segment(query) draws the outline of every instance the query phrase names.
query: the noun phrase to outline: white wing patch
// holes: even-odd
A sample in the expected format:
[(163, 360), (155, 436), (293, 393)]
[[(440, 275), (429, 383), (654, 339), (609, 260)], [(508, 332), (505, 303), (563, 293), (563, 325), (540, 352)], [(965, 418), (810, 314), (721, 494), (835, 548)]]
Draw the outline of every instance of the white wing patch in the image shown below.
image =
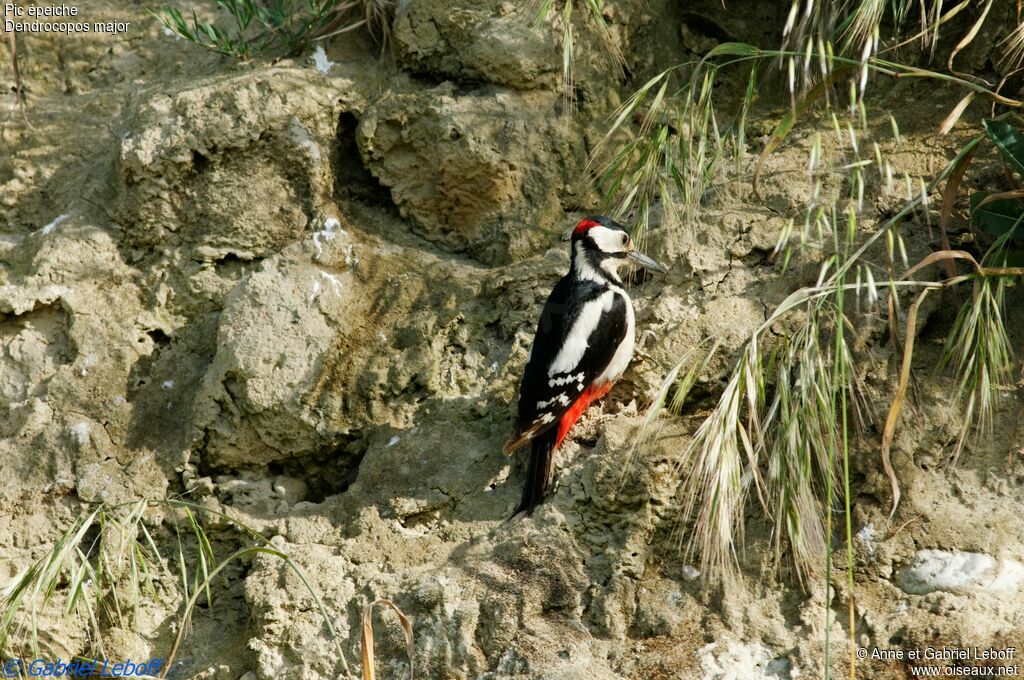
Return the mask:
[(568, 375), (561, 377), (554, 377), (549, 380), (549, 387), (558, 387), (563, 386), (572, 382), (583, 382), (585, 375), (582, 371), (575, 375)]
[(570, 397), (563, 392), (548, 400), (542, 400), (537, 402), (537, 409), (540, 410), (545, 409), (557, 401), (563, 406), (569, 406), (570, 402)]
[(566, 337), (565, 343), (547, 370), (550, 377), (574, 370), (581, 360), (589, 345), (589, 341), (600, 321), (602, 314), (612, 308), (615, 292), (609, 290), (592, 300), (586, 303)]

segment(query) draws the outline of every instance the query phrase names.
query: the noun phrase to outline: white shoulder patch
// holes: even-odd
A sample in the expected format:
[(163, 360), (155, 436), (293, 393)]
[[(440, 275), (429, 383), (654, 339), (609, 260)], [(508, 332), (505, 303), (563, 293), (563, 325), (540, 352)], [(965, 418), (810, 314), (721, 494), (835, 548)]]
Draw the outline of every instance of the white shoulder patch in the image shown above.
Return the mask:
[(589, 345), (589, 340), (600, 322), (602, 314), (611, 309), (614, 301), (615, 292), (608, 290), (589, 302), (585, 303), (580, 313), (566, 337), (565, 343), (551, 364), (548, 368), (549, 377), (562, 373), (568, 373), (574, 370), (581, 360)]

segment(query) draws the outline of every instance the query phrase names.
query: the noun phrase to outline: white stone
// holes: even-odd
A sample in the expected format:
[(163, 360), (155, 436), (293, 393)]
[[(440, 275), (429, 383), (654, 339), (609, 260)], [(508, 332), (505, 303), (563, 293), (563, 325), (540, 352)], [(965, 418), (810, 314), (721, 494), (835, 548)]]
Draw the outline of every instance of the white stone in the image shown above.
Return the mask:
[(89, 438), (90, 430), (88, 423), (82, 421), (70, 426), (69, 430), (73, 440), (80, 446), (81, 446), (87, 443)]
[(900, 570), (898, 585), (907, 593), (920, 595), (940, 590), (956, 593), (965, 593), (975, 591), (988, 591), (1009, 592), (1016, 591), (1024, 580), (1024, 565), (1014, 560), (997, 561), (994, 557), (980, 553), (927, 549), (919, 551), (909, 565)]
[(692, 581), (700, 577), (700, 572), (697, 568), (692, 565), (684, 565), (681, 570), (681, 573), (684, 579)]
[(318, 45), (312, 55), (312, 59), (317, 70), (321, 73), (326, 74), (335, 63), (328, 58), (322, 45)]
[(874, 542), (876, 538), (876, 531), (874, 523), (869, 523), (860, 529), (856, 534), (856, 538), (862, 542), (867, 548), (869, 555), (874, 555)]
[(758, 643), (744, 643), (731, 640), (727, 642), (717, 642), (706, 645), (696, 652), (700, 660), (703, 680), (787, 680), (794, 677), (789, 660), (784, 658), (774, 658), (769, 649)]

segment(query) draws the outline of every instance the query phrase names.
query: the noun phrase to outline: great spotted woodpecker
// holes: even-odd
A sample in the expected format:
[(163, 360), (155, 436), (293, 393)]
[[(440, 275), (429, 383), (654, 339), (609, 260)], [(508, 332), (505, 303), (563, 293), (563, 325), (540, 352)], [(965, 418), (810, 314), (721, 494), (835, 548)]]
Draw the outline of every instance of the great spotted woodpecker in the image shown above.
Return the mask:
[(663, 272), (668, 271), (650, 258), (638, 252), (625, 228), (607, 217), (591, 216), (581, 220), (572, 232), (569, 271), (553, 288), (542, 311), (520, 385), (517, 422), (503, 450), (508, 454), (529, 441), (532, 447), (522, 498), (514, 514), (531, 513), (542, 500), (551, 483), (554, 454), (574, 424), (591, 403), (605, 395), (625, 370), (633, 356), (635, 323), (632, 304), (619, 276), (619, 268), (629, 260), (652, 270)]

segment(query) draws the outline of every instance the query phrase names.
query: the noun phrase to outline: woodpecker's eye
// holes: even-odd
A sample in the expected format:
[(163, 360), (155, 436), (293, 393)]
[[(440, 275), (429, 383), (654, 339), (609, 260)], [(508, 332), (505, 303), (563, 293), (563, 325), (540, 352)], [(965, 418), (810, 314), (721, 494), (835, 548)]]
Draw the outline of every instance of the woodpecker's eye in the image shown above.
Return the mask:
[(621, 239), (622, 244), (624, 247), (627, 246), (628, 242), (629, 242), (629, 238), (628, 234), (624, 233), (623, 232)]

